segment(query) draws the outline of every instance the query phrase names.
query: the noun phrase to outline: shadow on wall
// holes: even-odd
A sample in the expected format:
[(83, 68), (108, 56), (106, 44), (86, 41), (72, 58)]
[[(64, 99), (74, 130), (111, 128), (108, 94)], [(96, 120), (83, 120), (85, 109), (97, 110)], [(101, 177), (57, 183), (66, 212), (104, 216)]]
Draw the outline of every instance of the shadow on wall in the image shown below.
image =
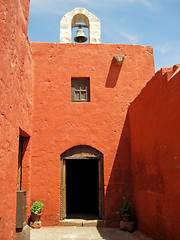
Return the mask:
[(148, 83), (131, 105), (129, 109), (130, 126), (131, 134), (131, 149), (133, 189), (134, 193), (134, 207), (136, 211), (137, 226), (138, 230), (156, 239), (180, 239), (179, 215), (180, 211), (179, 198), (180, 200), (180, 170), (179, 166), (180, 160), (180, 107), (180, 65), (175, 65), (174, 67), (161, 69)]
[(112, 62), (114, 61), (112, 59), (111, 64), (107, 78), (105, 86), (107, 88), (113, 88), (115, 87), (120, 73), (121, 67), (123, 65), (116, 65)]
[(106, 192), (105, 199), (106, 210), (105, 215), (106, 221), (106, 225), (112, 227), (119, 227), (120, 215), (120, 209), (125, 198), (126, 199), (132, 201), (132, 190), (131, 167), (131, 163), (130, 140), (130, 132), (129, 119), (129, 115), (127, 112), (127, 114), (122, 132), (117, 150), (115, 158), (110, 177)]

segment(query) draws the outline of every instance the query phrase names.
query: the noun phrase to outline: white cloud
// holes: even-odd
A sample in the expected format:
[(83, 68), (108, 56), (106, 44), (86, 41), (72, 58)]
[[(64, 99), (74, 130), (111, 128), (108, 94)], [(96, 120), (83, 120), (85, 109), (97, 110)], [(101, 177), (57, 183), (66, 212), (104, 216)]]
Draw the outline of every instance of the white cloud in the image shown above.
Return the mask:
[(154, 10), (152, 1), (146, 0), (140, 0), (141, 3), (147, 7), (152, 10)]
[(94, 0), (30, 0), (30, 8), (31, 12), (36, 12), (42, 13), (40, 12), (57, 13), (62, 12), (66, 13), (67, 9), (70, 11), (74, 9), (76, 7), (92, 7), (96, 8), (102, 6), (106, 4), (106, 0), (105, 1), (105, 2), (102, 0), (98, 1)]
[(171, 49), (170, 45), (166, 43), (159, 45), (155, 45), (154, 48), (154, 50), (159, 52), (164, 55), (168, 53)]
[(48, 12), (53, 9), (53, 5), (55, 4), (56, 0), (48, 1), (50, 0), (30, 0), (30, 11), (33, 12), (47, 12), (48, 9)]
[(138, 38), (137, 34), (133, 34), (128, 32), (122, 31), (120, 31), (120, 35), (124, 37), (126, 39), (127, 39), (128, 42), (132, 44), (137, 44), (139, 40), (139, 36)]
[(154, 0), (149, 1), (151, 0), (111, 0), (111, 2), (117, 2), (125, 4), (132, 4), (130, 3), (136, 4), (140, 3), (141, 4), (152, 10), (154, 10), (155, 6), (155, 4)]
[(158, 52), (154, 51), (155, 63), (156, 67), (156, 71), (163, 67), (171, 67), (175, 65), (176, 64), (180, 64), (180, 57), (179, 59), (180, 53), (180, 46), (176, 46), (172, 48), (167, 52), (162, 54), (159, 53), (157, 49), (157, 51)]
[(91, 7), (95, 8), (102, 7), (108, 7), (114, 5), (116, 8), (118, 3), (121, 4), (125, 5), (130, 4), (141, 4), (152, 10), (154, 10), (153, 9), (155, 5), (153, 4), (154, 0), (150, 1), (151, 0), (98, 0), (100, 1), (94, 0), (31, 0), (30, 3), (31, 8), (31, 12), (56, 12), (54, 13), (61, 12), (65, 12), (62, 10), (71, 9), (72, 9), (76, 7)]
[(60, 0), (30, 0), (30, 11), (34, 13), (62, 13), (60, 12), (64, 13), (64, 9), (65, 11), (68, 4), (69, 0), (64, 1)]

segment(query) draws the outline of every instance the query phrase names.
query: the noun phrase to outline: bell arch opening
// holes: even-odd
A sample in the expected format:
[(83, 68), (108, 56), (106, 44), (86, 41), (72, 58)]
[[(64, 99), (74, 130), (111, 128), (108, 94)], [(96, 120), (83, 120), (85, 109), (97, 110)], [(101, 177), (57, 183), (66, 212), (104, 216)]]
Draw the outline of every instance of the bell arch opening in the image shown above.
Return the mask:
[(104, 192), (103, 169), (103, 154), (97, 150), (93, 148), (88, 146), (84, 146), (80, 145), (72, 148), (61, 154), (61, 172), (60, 195), (60, 221), (66, 218), (97, 219), (103, 219), (104, 215)]
[(88, 11), (84, 8), (76, 8), (70, 12), (65, 14), (62, 18), (60, 22), (60, 43), (72, 43), (72, 28), (74, 28), (77, 23), (83, 23), (85, 27), (85, 29), (88, 28), (89, 35), (88, 33), (89, 43), (91, 43), (96, 44), (101, 43), (101, 34), (100, 21), (95, 15)]
[(81, 13), (77, 14), (73, 17), (72, 22), (72, 27), (75, 27), (77, 23), (84, 23), (88, 28), (89, 26), (89, 19), (83, 14), (79, 14)]
[[(82, 36), (87, 37), (87, 40), (84, 40), (85, 43), (89, 42), (89, 20), (85, 15), (78, 13), (80, 14), (77, 14), (73, 17), (72, 22), (72, 27), (71, 25), (72, 33), (72, 40), (70, 41), (74, 42), (78, 42), (73, 38), (77, 38), (78, 32), (79, 31), (80, 31)], [(81, 29), (83, 30), (80, 30)]]

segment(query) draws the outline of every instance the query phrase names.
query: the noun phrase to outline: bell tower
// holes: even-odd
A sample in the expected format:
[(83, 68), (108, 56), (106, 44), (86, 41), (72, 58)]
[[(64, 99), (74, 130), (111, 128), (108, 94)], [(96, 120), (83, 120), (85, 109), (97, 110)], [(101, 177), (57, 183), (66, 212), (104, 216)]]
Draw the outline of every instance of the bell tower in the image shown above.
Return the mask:
[(88, 29), (88, 37), (89, 43), (96, 44), (101, 43), (101, 38), (100, 21), (97, 17), (88, 11), (84, 8), (76, 8), (70, 12), (65, 14), (62, 18), (60, 22), (60, 43), (72, 43), (72, 32), (73, 28), (78, 27), (77, 34), (75, 38), (74, 37), (74, 41), (79, 42), (85, 42), (86, 37), (85, 36), (83, 31), (83, 27)]

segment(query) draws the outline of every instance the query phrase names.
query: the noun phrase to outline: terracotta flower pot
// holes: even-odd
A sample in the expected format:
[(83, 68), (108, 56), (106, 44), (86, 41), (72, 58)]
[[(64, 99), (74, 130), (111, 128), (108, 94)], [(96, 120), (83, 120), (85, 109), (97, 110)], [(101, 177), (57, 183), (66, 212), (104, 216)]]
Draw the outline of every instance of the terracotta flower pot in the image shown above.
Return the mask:
[(131, 215), (121, 215), (121, 218), (123, 222), (129, 222), (131, 219)]
[(32, 222), (36, 222), (40, 221), (40, 220), (42, 213), (38, 214), (31, 213), (31, 220)]

